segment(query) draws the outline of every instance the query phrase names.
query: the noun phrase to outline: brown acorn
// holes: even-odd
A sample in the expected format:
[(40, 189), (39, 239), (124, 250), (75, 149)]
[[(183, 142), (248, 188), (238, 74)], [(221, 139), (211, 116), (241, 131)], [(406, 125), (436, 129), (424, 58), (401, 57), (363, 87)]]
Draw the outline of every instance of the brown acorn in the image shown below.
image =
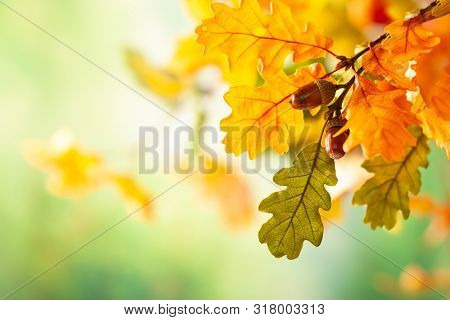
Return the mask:
[(329, 104), (333, 99), (335, 95), (336, 90), (340, 88), (339, 86), (325, 80), (319, 79), (304, 86), (298, 89), (291, 97), (290, 103), (294, 109), (306, 110), (307, 109), (312, 109), (319, 106)]
[(345, 151), (343, 150), (343, 146), (348, 137), (349, 133), (348, 130), (342, 133), (335, 137), (334, 136), (338, 131), (342, 129), (342, 127), (346, 124), (347, 120), (339, 116), (332, 119), (327, 123), (326, 127), (325, 148), (327, 153), (331, 158), (336, 160), (341, 158), (345, 155)]

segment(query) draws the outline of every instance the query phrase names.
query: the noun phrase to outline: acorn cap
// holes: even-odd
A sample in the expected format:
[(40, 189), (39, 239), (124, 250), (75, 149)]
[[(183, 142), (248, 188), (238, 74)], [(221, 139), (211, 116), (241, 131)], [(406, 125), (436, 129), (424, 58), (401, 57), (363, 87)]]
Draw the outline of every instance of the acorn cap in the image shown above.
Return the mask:
[(337, 88), (337, 86), (331, 82), (330, 82), (326, 80), (319, 79), (315, 81), (315, 82), (319, 89), (321, 96), (322, 100), (322, 104), (326, 105), (328, 104), (334, 99)]
[(344, 118), (338, 117), (334, 117), (327, 122), (325, 130), (327, 131), (329, 129), (334, 127), (338, 127), (340, 128), (344, 126), (346, 124), (347, 120)]

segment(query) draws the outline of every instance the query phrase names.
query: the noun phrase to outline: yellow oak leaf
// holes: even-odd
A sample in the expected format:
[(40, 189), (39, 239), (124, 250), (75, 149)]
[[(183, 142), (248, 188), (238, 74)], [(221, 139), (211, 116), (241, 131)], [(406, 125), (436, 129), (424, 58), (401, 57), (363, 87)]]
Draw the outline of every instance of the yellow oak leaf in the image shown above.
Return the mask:
[[(188, 11), (192, 17), (200, 21), (204, 19), (211, 18), (214, 14), (211, 8), (212, 0), (184, 0), (184, 2), (188, 10)], [(232, 0), (226, 1), (221, 1), (227, 3), (235, 7), (239, 5), (239, 0)]]
[(256, 157), (269, 146), (280, 155), (288, 151), (290, 138), (298, 136), (303, 128), (303, 111), (293, 109), (289, 102), (290, 96), (300, 87), (317, 79), (325, 74), (325, 70), (321, 64), (316, 64), (313, 70), (306, 67), (297, 70), (296, 74), (288, 76), (282, 71), (268, 78), (262, 86), (256, 89), (244, 86), (240, 87), (233, 87), (225, 94), (224, 98), (232, 110), (231, 115), (221, 121), (221, 127), (227, 134), (223, 141), (227, 152), (231, 152), (237, 155), (247, 151), (251, 159)]
[(211, 7), (211, 0), (185, 0), (183, 1), (191, 16), (197, 20), (201, 20), (205, 19), (210, 18), (214, 15), (213, 14)]
[(382, 47), (391, 52), (390, 61), (394, 63), (405, 63), (409, 61), (417, 59), (419, 55), (429, 53), (431, 49), (440, 43), (440, 38), (436, 36), (430, 31), (424, 28), (423, 25), (413, 18), (414, 19), (402, 20), (398, 20), (385, 27), (384, 31), (390, 35), (382, 44)]
[(406, 146), (415, 146), (415, 139), (408, 130), (408, 127), (419, 122), (411, 111), (410, 103), (406, 100), (405, 91), (397, 89), (382, 81), (378, 81), (376, 85), (368, 79), (364, 77), (359, 77), (359, 85), (353, 94), (346, 109), (346, 116), (348, 121), (340, 132), (350, 129), (350, 135), (344, 146), (347, 151), (360, 144), (362, 145), (366, 154), (370, 158), (378, 154), (388, 161), (399, 160), (405, 155)]
[(214, 12), (214, 17), (206, 20), (196, 30), (198, 37), (198, 42), (205, 45), (206, 51), (218, 50), (227, 54), (232, 73), (236, 70), (245, 70), (251, 72), (257, 69), (258, 62), (261, 61), (264, 76), (274, 75), (283, 68), (286, 57), (292, 52), (294, 62), (300, 62), (334, 53), (329, 50), (332, 44), (331, 40), (315, 32), (310, 25), (304, 25), (293, 19), (290, 8), (279, 1), (272, 2), (272, 11), (269, 15), (263, 10), (257, 0), (242, 0), (240, 8), (235, 9), (221, 3), (213, 3), (212, 8)]
[(421, 125), (424, 133), (429, 139), (434, 139), (437, 145), (442, 148), (446, 151), (447, 157), (450, 162), (450, 121), (445, 121), (435, 113), (432, 109), (428, 108), (420, 95), (418, 95), (415, 100), (412, 111), (416, 113), (417, 118), (421, 121)]
[(367, 72), (369, 72), (375, 76), (380, 76), (382, 77), (391, 84), (399, 88), (409, 90), (415, 90), (416, 86), (410, 79), (405, 76), (405, 74), (408, 69), (408, 64), (403, 64), (393, 63), (391, 60), (391, 55), (389, 51), (381, 47), (377, 47), (375, 48), (371, 48), (363, 57), (362, 61), (362, 65)]

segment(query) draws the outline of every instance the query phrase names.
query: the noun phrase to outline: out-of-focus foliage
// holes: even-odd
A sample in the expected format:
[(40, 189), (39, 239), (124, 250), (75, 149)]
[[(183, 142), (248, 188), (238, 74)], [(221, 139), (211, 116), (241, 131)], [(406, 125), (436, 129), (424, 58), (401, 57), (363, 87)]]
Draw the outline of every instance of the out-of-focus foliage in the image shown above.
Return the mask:
[(413, 298), (417, 298), (426, 294), (433, 290), (437, 291), (441, 295), (446, 295), (450, 294), (450, 269), (439, 269), (426, 271), (421, 267), (412, 263), (411, 265), (406, 266), (397, 279), (383, 274), (378, 277), (376, 285), (380, 291), (388, 293), (392, 295), (396, 298), (402, 297)]
[(419, 197), (414, 197), (410, 199), (410, 206), (412, 211), (420, 215), (422, 215), (431, 219), (431, 223), (427, 231), (426, 236), (429, 241), (435, 244), (443, 241), (447, 240), (450, 234), (450, 199), (445, 203), (439, 203), (435, 201), (428, 197), (421, 196)]
[(126, 202), (133, 204), (132, 209), (135, 210), (141, 207), (140, 213), (146, 218), (151, 218), (153, 215), (153, 208), (150, 202), (151, 196), (147, 190), (140, 186), (136, 179), (132, 176), (111, 170), (99, 154), (87, 150), (76, 141), (70, 131), (66, 130), (60, 130), (54, 134), (48, 143), (38, 140), (30, 140), (25, 142), (23, 146), (23, 153), (29, 163), (35, 167), (49, 174), (47, 182), (48, 187), (51, 192), (57, 195), (76, 199), (87, 195), (95, 191), (99, 188), (109, 183), (117, 187)]
[[(198, 44), (194, 35), (180, 37), (177, 41), (175, 49), (173, 54), (167, 65), (161, 66), (156, 66), (139, 51), (135, 49), (128, 49), (125, 53), (125, 57), (129, 66), (144, 87), (153, 92), (167, 99), (173, 100), (178, 99), (183, 92), (189, 89), (196, 90), (196, 79), (199, 72), (206, 67), (215, 67), (219, 69), (223, 79), (233, 85), (255, 85), (258, 78), (256, 71), (250, 73), (237, 70), (232, 73), (230, 72), (226, 55), (218, 51), (205, 53), (202, 45)], [(211, 0), (193, 0), (191, 1), (185, 1), (186, 6), (194, 19), (200, 21), (212, 15)], [(234, 0), (229, 4), (236, 5), (237, 1)]]
[(210, 160), (206, 165), (212, 173), (207, 173), (201, 174), (199, 180), (207, 202), (212, 199), (217, 203), (219, 212), (221, 212), (226, 225), (233, 229), (238, 229), (244, 227), (248, 227), (255, 217), (255, 213), (252, 193), (248, 184), (242, 176), (233, 172), (228, 172), (230, 169), (226, 164), (219, 161)]
[(23, 151), (25, 156), (29, 163), (39, 169), (49, 173), (49, 177), (47, 183), (49, 190), (57, 195), (74, 198), (84, 196), (97, 188), (105, 182), (106, 177), (105, 173), (106, 169), (103, 160), (99, 155), (86, 150), (79, 145), (74, 139), (73, 135), (67, 130), (61, 130), (53, 135), (48, 143), (38, 140), (30, 140), (25, 142), (23, 146)]

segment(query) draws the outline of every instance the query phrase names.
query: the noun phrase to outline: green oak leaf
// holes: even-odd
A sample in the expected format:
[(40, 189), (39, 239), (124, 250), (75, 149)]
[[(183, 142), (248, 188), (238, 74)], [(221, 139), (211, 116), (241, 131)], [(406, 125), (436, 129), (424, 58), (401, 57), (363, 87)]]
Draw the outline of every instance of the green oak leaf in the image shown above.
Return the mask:
[(367, 209), (364, 221), (366, 223), (370, 223), (372, 229), (384, 226), (388, 229), (393, 228), (396, 223), (398, 210), (402, 212), (404, 219), (408, 218), (410, 213), (409, 204), (409, 193), (418, 194), (421, 185), (419, 167), (427, 167), (428, 163), (427, 156), (429, 152), (429, 148), (427, 144), (427, 139), (418, 128), (413, 133), (417, 139), (416, 146), (409, 149), (405, 156), (401, 161), (387, 162), (379, 156), (365, 161), (362, 165), (366, 170), (375, 174), (372, 178), (365, 182), (363, 186), (354, 194), (353, 200), (353, 204), (363, 205), (367, 204)]
[(292, 167), (282, 169), (275, 174), (273, 178), (274, 182), (281, 186), (287, 186), (285, 190), (273, 193), (260, 203), (259, 210), (274, 214), (261, 228), (259, 232), (259, 239), (261, 243), (267, 243), (269, 249), (276, 258), (286, 255), (288, 259), (294, 259), (298, 257), (306, 239), (316, 246), (320, 245), (323, 235), (323, 225), (319, 212), (319, 208), (326, 210), (331, 209), (331, 198), (324, 186), (325, 184), (331, 186), (336, 185), (337, 181), (334, 162), (327, 154), (325, 150), (321, 145), (316, 143), (305, 147), (298, 155)]

